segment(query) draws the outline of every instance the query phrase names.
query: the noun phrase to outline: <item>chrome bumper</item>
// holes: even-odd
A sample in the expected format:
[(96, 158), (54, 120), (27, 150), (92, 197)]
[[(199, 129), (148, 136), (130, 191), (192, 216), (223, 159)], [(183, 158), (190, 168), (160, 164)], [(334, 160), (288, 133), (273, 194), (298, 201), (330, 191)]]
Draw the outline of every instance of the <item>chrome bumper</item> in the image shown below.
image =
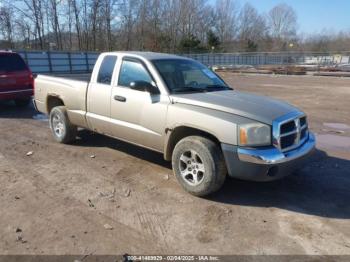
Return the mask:
[(249, 149), (238, 147), (237, 150), (238, 157), (240, 161), (263, 165), (268, 165), (279, 164), (291, 161), (304, 156), (310, 153), (315, 147), (315, 138), (313, 134), (309, 131), (309, 136), (307, 140), (299, 147), (293, 150), (286, 152), (282, 152), (276, 148), (254, 149)]

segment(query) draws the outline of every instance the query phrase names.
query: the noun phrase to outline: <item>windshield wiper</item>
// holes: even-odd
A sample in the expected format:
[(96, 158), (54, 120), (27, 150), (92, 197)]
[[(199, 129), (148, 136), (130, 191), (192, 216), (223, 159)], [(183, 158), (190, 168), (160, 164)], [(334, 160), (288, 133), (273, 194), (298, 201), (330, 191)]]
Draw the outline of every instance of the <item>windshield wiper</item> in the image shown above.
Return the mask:
[(177, 93), (194, 92), (207, 92), (216, 91), (220, 91), (233, 90), (227, 86), (221, 85), (208, 85), (205, 87), (195, 87), (187, 86), (179, 88), (172, 89), (172, 92)]
[(233, 90), (227, 86), (221, 85), (207, 85), (206, 88), (208, 91), (215, 90), (215, 91), (220, 90)]
[(206, 88), (198, 88), (187, 86), (184, 87), (172, 89), (173, 92), (177, 93), (194, 92), (206, 92), (209, 90)]

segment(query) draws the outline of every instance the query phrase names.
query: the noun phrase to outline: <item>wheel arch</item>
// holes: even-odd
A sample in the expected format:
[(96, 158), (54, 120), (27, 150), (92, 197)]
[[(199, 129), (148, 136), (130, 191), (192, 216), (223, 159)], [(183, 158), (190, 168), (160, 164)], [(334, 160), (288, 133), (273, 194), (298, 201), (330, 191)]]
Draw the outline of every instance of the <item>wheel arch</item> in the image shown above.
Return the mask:
[(168, 161), (170, 161), (171, 160), (173, 151), (177, 143), (182, 139), (189, 136), (200, 136), (205, 137), (211, 140), (219, 145), (220, 143), (219, 139), (213, 134), (209, 132), (193, 127), (187, 126), (186, 126), (179, 126), (172, 129), (167, 129), (166, 131), (167, 137), (166, 142), (164, 148), (164, 159)]
[(47, 100), (46, 107), (48, 115), (54, 107), (59, 106), (63, 106), (65, 105), (63, 101), (59, 96), (55, 95), (48, 95)]

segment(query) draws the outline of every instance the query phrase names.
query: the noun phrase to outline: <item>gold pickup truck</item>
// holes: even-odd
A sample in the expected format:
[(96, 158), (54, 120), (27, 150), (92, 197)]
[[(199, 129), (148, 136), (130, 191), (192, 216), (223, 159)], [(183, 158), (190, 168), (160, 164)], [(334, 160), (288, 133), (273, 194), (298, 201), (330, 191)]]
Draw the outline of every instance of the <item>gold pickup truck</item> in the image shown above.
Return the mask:
[(38, 111), (49, 114), (49, 121), (53, 136), (59, 143), (70, 143), (76, 138), (78, 126), (87, 129), (163, 153), (165, 159), (171, 161), (175, 176), (184, 189), (194, 195), (203, 196), (218, 190), (224, 183), (226, 175), (246, 180), (267, 181), (283, 177), (293, 172), (315, 147), (315, 136), (309, 131), (306, 115), (297, 108), (287, 103), (270, 98), (236, 91), (231, 88), (217, 75), (205, 66), (191, 59), (172, 55), (147, 52), (110, 52), (101, 54), (96, 63), (90, 80), (74, 79), (40, 75), (35, 80), (35, 94), (34, 103)]

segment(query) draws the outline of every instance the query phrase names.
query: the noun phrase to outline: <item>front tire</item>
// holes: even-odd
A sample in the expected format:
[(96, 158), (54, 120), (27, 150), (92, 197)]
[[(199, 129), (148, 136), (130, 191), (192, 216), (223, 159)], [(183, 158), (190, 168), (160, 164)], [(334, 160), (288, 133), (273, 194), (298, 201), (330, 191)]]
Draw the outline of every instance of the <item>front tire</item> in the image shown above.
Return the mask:
[(172, 163), (173, 171), (178, 181), (187, 192), (197, 196), (205, 196), (214, 192), (220, 189), (225, 181), (227, 171), (224, 158), (220, 147), (214, 142), (206, 138), (198, 136), (189, 136), (179, 141), (174, 149), (172, 157)]
[(50, 113), (49, 121), (50, 127), (54, 137), (57, 142), (66, 144), (70, 143), (75, 140), (77, 133), (77, 127), (70, 123), (67, 113), (66, 108), (63, 106), (59, 106), (53, 108)]

